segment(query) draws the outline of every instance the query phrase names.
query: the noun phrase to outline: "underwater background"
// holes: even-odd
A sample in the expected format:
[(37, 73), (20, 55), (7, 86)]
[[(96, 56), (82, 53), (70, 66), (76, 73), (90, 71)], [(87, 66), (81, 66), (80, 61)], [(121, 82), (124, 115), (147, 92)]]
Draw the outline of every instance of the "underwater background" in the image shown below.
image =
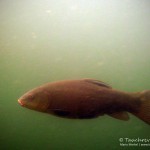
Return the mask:
[[(114, 88), (125, 91), (134, 92), (150, 89), (150, 0), (126, 0), (122, 1), (118, 0), (34, 0), (1, 0), (0, 3), (0, 94), (0, 149), (3, 150), (101, 150), (105, 149), (114, 150), (126, 149), (131, 150), (146, 149), (150, 149), (150, 140), (146, 146), (141, 146), (141, 142), (133, 142), (134, 139), (150, 139), (150, 126), (137, 118), (130, 114), (130, 120), (126, 122), (112, 118), (106, 115), (95, 119), (87, 120), (81, 120), (65, 119), (27, 109), (22, 107), (18, 104), (17, 99), (29, 90), (42, 84), (53, 81), (69, 79), (92, 78), (103, 81), (109, 84)], [(128, 143), (127, 138), (133, 140)], [(137, 143), (140, 145), (128, 145)], [(128, 144), (125, 146), (120, 144)]]

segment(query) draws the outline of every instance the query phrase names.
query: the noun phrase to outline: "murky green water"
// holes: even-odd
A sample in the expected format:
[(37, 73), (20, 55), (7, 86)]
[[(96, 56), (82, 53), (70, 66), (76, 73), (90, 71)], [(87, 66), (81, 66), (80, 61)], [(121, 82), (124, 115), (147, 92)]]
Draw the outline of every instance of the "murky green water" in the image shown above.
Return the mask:
[[(150, 139), (150, 126), (131, 115), (130, 121), (125, 122), (106, 116), (90, 120), (73, 120), (60, 118), (26, 109), (19, 106), (17, 102), (18, 98), (27, 91), (41, 84), (52, 81), (66, 79), (92, 78), (104, 81), (118, 89), (132, 92), (146, 89), (150, 89), (150, 29), (150, 0), (145, 0), (141, 1), (137, 0), (127, 0), (123, 1), (117, 0), (56, 0), (35, 0), (31, 1), (27, 0), (0, 0), (0, 84), (0, 149), (3, 150), (97, 150), (108, 149), (112, 150), (129, 149), (149, 149), (150, 146), (120, 146), (120, 143), (128, 143), (125, 138), (136, 139)], [(123, 137), (123, 142), (118, 141)]]

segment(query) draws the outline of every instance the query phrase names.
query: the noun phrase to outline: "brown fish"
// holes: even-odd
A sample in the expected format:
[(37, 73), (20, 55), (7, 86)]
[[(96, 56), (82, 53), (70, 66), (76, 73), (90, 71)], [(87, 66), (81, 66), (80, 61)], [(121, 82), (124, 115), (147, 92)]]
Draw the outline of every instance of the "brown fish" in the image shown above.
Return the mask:
[(25, 94), (21, 97), (20, 97), (18, 101), (20, 105), (31, 109), (52, 114), (62, 117), (73, 118), (94, 118), (106, 114), (112, 117), (122, 120), (128, 120), (129, 116), (127, 112), (131, 113), (147, 123), (150, 124), (150, 90), (146, 90), (142, 92), (132, 93), (124, 92), (113, 89), (108, 85), (103, 82), (97, 80), (87, 79), (82, 79), (78, 80), (67, 80), (49, 83), (45, 84), (30, 91)]

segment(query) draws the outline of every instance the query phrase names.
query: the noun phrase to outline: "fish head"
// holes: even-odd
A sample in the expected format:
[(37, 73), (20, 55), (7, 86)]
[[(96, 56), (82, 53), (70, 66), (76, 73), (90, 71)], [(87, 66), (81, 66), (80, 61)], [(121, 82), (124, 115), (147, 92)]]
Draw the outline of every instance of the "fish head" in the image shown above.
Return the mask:
[(48, 106), (49, 106), (49, 102), (48, 101), (49, 97), (48, 92), (47, 93), (44, 89), (38, 88), (39, 89), (34, 89), (26, 93), (18, 99), (18, 103), (22, 106), (27, 108), (39, 111), (45, 111)]

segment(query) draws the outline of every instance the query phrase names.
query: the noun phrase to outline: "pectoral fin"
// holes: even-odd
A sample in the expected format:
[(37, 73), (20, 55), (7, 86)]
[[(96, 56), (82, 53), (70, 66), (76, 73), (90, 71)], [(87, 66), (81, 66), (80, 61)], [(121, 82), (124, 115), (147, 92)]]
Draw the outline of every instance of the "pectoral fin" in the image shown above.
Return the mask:
[(69, 114), (70, 116), (70, 112), (66, 110), (56, 109), (54, 109), (52, 110), (55, 115), (63, 117), (67, 117)]
[(129, 116), (127, 112), (115, 112), (117, 113), (107, 114), (110, 116), (114, 118), (126, 121), (129, 120)]

